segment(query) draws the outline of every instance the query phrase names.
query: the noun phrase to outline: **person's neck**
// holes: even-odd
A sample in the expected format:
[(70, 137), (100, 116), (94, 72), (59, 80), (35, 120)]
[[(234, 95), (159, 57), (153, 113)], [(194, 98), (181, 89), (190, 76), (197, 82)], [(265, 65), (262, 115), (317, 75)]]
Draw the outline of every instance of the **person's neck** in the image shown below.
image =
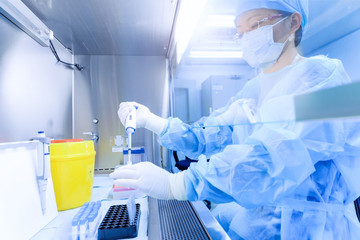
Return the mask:
[(287, 66), (292, 64), (294, 60), (294, 59), (298, 53), (297, 49), (294, 47), (288, 47), (281, 55), (277, 62), (272, 66), (268, 68), (263, 70), (263, 72), (267, 74), (270, 73), (276, 72)]

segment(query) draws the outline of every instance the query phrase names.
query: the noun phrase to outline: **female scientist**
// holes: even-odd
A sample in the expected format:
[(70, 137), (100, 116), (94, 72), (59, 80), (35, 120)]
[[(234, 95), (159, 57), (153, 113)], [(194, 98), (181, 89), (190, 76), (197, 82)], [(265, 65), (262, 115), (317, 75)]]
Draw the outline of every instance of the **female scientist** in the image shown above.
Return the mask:
[(354, 212), (353, 202), (360, 194), (360, 162), (357, 158), (360, 154), (359, 134), (351, 124), (341, 121), (295, 122), (293, 102), (294, 96), (344, 84), (351, 82), (340, 61), (322, 56), (307, 58), (300, 56), (296, 48), (301, 40), (302, 32), (306, 25), (308, 4), (306, 0), (239, 0), (238, 16), (236, 20), (237, 36), (245, 60), (253, 67), (261, 69), (260, 74), (249, 81), (237, 95), (231, 98), (226, 106), (190, 126), (175, 118), (163, 119), (151, 113), (148, 108), (140, 104), (132, 102), (121, 103), (118, 113), (121, 121), (124, 125), (128, 113), (137, 105), (137, 127), (144, 127), (159, 135), (160, 144), (166, 148), (181, 151), (190, 158), (199, 158), (198, 162), (190, 166), (188, 170), (176, 174), (172, 174), (148, 162), (122, 167), (110, 175), (119, 185), (136, 188), (153, 197), (161, 199), (198, 200), (207, 200), (217, 203), (229, 203), (221, 205), (218, 218), (231, 239), (360, 239), (360, 226)]

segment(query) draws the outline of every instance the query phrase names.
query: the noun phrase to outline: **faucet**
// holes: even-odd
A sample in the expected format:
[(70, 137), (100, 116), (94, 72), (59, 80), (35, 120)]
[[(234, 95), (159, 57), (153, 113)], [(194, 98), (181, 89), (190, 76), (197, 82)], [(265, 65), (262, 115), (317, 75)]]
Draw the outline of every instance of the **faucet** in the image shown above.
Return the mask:
[(83, 132), (84, 135), (91, 135), (92, 136), (91, 140), (95, 143), (97, 143), (99, 139), (99, 135), (98, 137), (97, 133), (93, 132)]

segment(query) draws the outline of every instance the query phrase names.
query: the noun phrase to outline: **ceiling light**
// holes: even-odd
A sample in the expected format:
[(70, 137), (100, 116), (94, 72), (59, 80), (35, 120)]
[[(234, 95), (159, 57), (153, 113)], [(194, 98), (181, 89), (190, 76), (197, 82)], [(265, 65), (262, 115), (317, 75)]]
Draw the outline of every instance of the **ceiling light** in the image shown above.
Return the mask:
[(190, 58), (242, 58), (243, 54), (243, 52), (239, 51), (191, 51), (189, 55)]
[(211, 27), (223, 27), (234, 28), (235, 26), (235, 22), (234, 24), (235, 18), (235, 16), (233, 15), (209, 15), (206, 24), (206, 26)]

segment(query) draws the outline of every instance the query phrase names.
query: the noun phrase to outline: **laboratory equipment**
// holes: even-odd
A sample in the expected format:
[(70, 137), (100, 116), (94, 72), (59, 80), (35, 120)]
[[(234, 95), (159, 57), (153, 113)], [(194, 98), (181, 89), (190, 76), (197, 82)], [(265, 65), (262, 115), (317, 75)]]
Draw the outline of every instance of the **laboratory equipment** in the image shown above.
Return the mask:
[(136, 110), (136, 127), (139, 128), (145, 128), (153, 132), (158, 135), (160, 135), (167, 125), (168, 121), (165, 119), (154, 114), (150, 112), (149, 108), (143, 105), (136, 102), (122, 102), (119, 106), (118, 115), (120, 120), (122, 124), (126, 127), (127, 123), (126, 122), (129, 115), (132, 110), (133, 112), (134, 106)]
[[(135, 163), (144, 162), (145, 160), (145, 151), (144, 147), (132, 147), (131, 150), (131, 160), (133, 164)], [(123, 149), (124, 160), (128, 158), (129, 151), (127, 149)]]
[[(1, 194), (0, 201), (0, 231), (1, 239), (29, 239), (33, 236), (51, 221), (58, 215), (55, 198), (51, 174), (48, 177), (46, 187), (43, 192), (44, 195), (42, 199), (39, 192), (38, 177), (39, 177), (38, 164), (43, 161), (43, 143), (37, 140), (32, 141), (3, 143), (0, 143), (0, 159), (2, 172), (0, 175), (0, 190)], [(43, 210), (43, 202), (46, 202), (46, 211)]]
[(57, 205), (59, 211), (65, 210), (82, 206), (86, 202), (90, 201), (92, 195), (94, 171), (95, 157), (94, 142), (92, 141), (55, 140), (50, 144), (51, 162), (51, 172), (53, 177), (55, 193)]
[(115, 186), (117, 185), (113, 184), (112, 190), (113, 198), (111, 199), (116, 200), (126, 199), (130, 197), (128, 196), (134, 195), (135, 198), (141, 198), (147, 196), (142, 192), (133, 188), (124, 187), (120, 186)]
[(136, 204), (136, 208), (134, 220), (133, 224), (130, 223), (127, 207), (124, 203), (123, 205), (112, 205), (107, 212), (105, 216), (98, 229), (98, 240), (105, 240), (126, 238), (130, 238), (137, 237), (138, 233), (140, 217), (140, 204)]
[(72, 221), (72, 239), (75, 240), (81, 239), (79, 240), (88, 239), (92, 239), (96, 237), (96, 233), (102, 216), (100, 209), (101, 209), (101, 201), (97, 201), (95, 202), (86, 202), (80, 209), (73, 218)]
[(46, 213), (46, 191), (47, 187), (48, 179), (50, 175), (50, 153), (49, 148), (50, 142), (50, 138), (47, 138), (44, 131), (38, 131), (37, 137), (33, 140), (39, 140), (42, 144), (42, 149), (39, 150), (40, 156), (38, 156), (37, 173), (37, 180), (38, 184), (41, 203), (43, 215), (44, 214)]
[(54, 38), (53, 32), (21, 1), (0, 1), (0, 13), (5, 16), (16, 25), (41, 45), (44, 46), (49, 46), (49, 40)]
[(97, 133), (93, 132), (83, 132), (84, 135), (90, 135), (91, 136), (91, 140), (95, 142), (93, 143), (97, 143), (99, 141), (99, 137)]
[[(203, 202), (195, 202), (171, 200), (160, 200), (152, 198), (149, 198), (149, 221), (153, 224), (149, 224), (148, 235), (148, 239), (169, 239), (186, 240), (190, 239), (195, 240), (208, 240), (212, 239), (221, 240), (229, 240), (225, 234), (216, 233), (211, 236), (209, 231), (214, 232), (216, 228), (220, 231), (223, 231), (218, 223), (213, 218)], [(205, 224), (210, 224), (211, 226), (205, 227)]]
[(137, 109), (134, 105), (133, 109), (128, 115), (126, 119), (126, 124), (125, 129), (128, 136), (128, 157), (127, 164), (132, 164), (131, 154), (132, 142), (132, 134), (135, 132), (136, 128), (136, 109)]
[(129, 221), (132, 226), (134, 224), (135, 214), (135, 201), (133, 193), (128, 199), (126, 204), (129, 217)]

